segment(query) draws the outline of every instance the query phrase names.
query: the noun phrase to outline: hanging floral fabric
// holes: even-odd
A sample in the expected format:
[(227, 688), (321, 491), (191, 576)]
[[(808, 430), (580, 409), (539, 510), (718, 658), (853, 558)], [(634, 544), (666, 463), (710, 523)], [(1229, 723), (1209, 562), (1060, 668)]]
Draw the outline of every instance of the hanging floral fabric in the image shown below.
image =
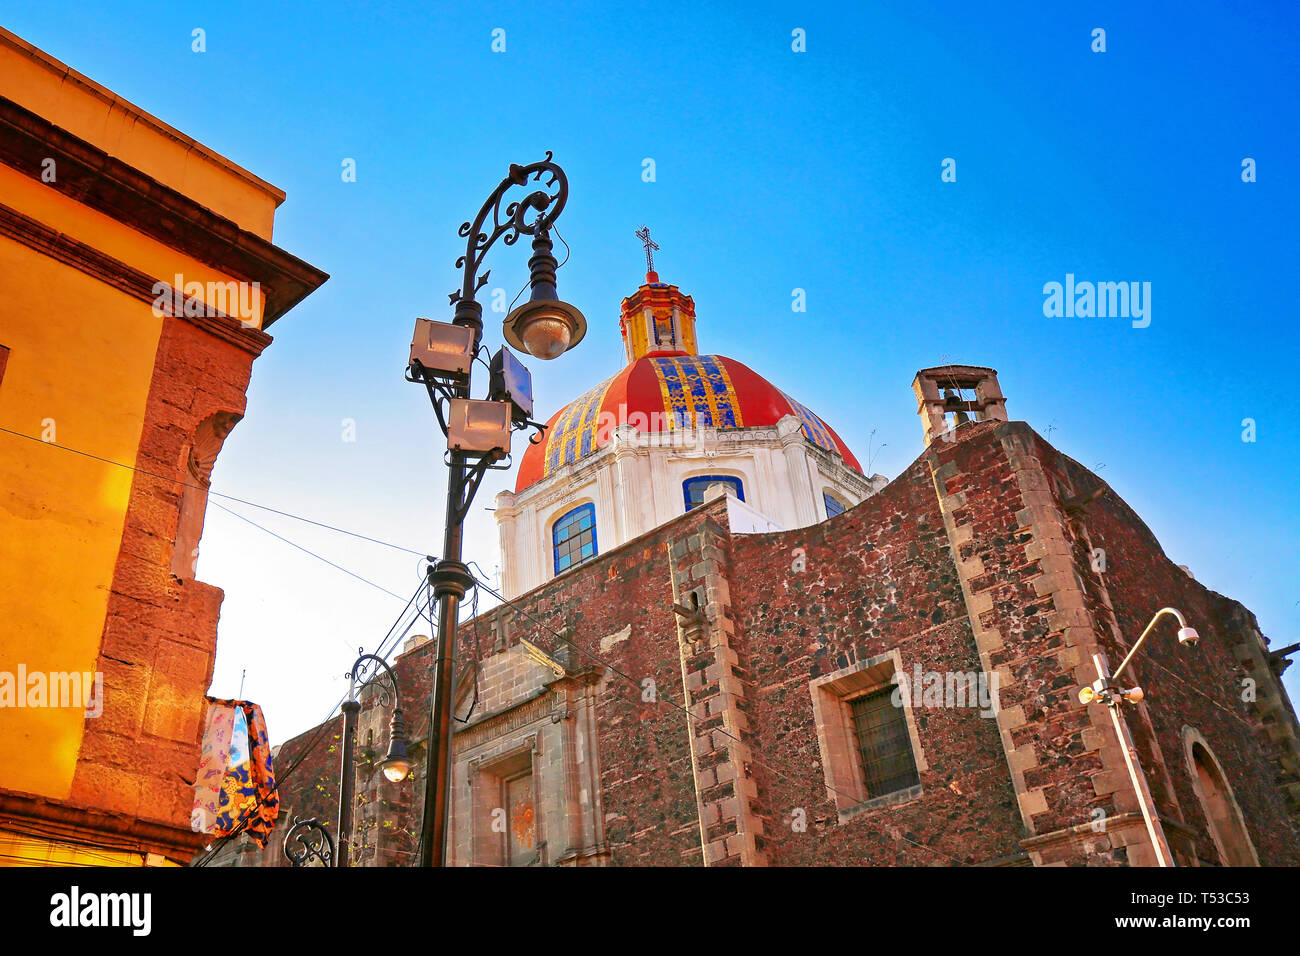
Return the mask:
[(208, 707), (191, 823), (192, 829), (219, 837), (227, 836), (236, 831), (246, 832), (260, 848), (264, 846), (278, 815), (278, 799), (265, 723), (259, 706), (250, 702), (208, 698)]

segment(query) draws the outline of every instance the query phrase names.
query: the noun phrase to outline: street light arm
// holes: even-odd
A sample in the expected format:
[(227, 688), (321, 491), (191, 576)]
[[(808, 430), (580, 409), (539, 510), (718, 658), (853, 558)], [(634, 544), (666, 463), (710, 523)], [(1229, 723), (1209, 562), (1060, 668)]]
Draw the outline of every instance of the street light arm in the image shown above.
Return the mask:
[(1139, 687), (1127, 692), (1119, 690), (1118, 680), (1163, 615), (1169, 614), (1177, 619), (1180, 627), (1178, 638), (1180, 644), (1195, 644), (1198, 638), (1194, 629), (1190, 628), (1181, 612), (1175, 608), (1166, 607), (1158, 610), (1113, 675), (1107, 675), (1104, 655), (1099, 651), (1092, 656), (1099, 677), (1094, 686), (1096, 692), (1084, 697), (1081, 693), (1080, 700), (1085, 703), (1098, 697), (1106, 703), (1152, 846), (1157, 864), (1162, 867), (1174, 865), (1174, 859), (1162, 824), (1156, 812), (1154, 798), (1138, 757), (1136, 746), (1121, 711), (1121, 700), (1137, 701), (1143, 698)]
[[(487, 200), (472, 223), (467, 221), (460, 226), (459, 235), (467, 238), (466, 253), (457, 259), (456, 268), (465, 270), (461, 290), (450, 297), (454, 304), (473, 302), (477, 291), (487, 282), (489, 273), (479, 277), (478, 271), (490, 247), (500, 238), (508, 245), (513, 245), (521, 234), (531, 236), (548, 231), (552, 222), (559, 216), (567, 200), (568, 189), (567, 178), (561, 168), (552, 161), (552, 153), (547, 150), (546, 159), (523, 166), (511, 164), (509, 172)], [(542, 180), (543, 174), (550, 174), (542, 189), (530, 193), (520, 201), (508, 203), (503, 210), (501, 205), (506, 193), (512, 188), (525, 186), (531, 176), (535, 182)], [(537, 210), (538, 216), (532, 223), (524, 218), (529, 209)], [(491, 233), (484, 229), (490, 213), (492, 221)]]
[[(457, 396), (444, 382), (422, 375), (423, 366), (417, 360), (407, 372), (406, 379), (411, 382), (422, 382), (426, 387), (441, 430), (445, 437), (449, 432), (447, 418), (450, 402)], [(414, 370), (415, 376), (411, 375)]]
[(458, 523), (463, 522), (472, 504), (474, 498), (487, 470), (500, 470), (503, 466), (493, 466), (493, 457), (483, 456), (479, 461), (465, 472), (459, 500), (454, 503), (454, 516)]
[[(363, 654), (355, 661), (349, 676), (352, 681), (360, 679), (362, 671), (362, 665), (369, 660), (377, 663), (385, 671), (392, 690), (392, 697), (391, 704), (394, 710), (401, 710), (400, 698), (396, 676), (389, 665), (379, 656), (372, 654)], [(389, 689), (381, 684), (381, 702), (385, 707), (390, 703), (387, 693)], [(378, 676), (377, 674), (362, 682), (362, 689), (369, 684)]]
[(1135, 644), (1116, 670), (1111, 676), (1111, 681), (1117, 681), (1122, 673), (1138, 651), (1158, 620), (1165, 614), (1173, 615), (1178, 620), (1180, 628), (1184, 630), (1188, 628), (1187, 622), (1180, 611), (1171, 607), (1166, 607), (1158, 611), (1153, 617)]

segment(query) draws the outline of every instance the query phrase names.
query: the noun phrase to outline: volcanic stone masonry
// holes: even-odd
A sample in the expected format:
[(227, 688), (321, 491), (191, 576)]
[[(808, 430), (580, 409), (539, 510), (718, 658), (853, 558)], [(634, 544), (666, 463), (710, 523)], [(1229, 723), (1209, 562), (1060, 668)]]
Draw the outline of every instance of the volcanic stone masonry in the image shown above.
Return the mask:
[[(735, 535), (728, 528), (729, 495), (719, 497), (461, 626), (458, 653), (464, 670), (458, 716), (474, 711), (457, 729), (452, 860), (461, 865), (1153, 865), (1155, 858), (1115, 733), (1101, 704), (1081, 705), (1076, 691), (1094, 680), (1093, 653), (1117, 663), (1157, 608), (1181, 608), (1203, 639), (1190, 650), (1158, 631), (1132, 665), (1132, 678), (1147, 694), (1126, 716), (1177, 865), (1300, 865), (1297, 720), (1279, 679), (1286, 659), (1272, 655), (1249, 610), (1205, 588), (1167, 558), (1148, 528), (1102, 480), (1052, 447), (1027, 425), (990, 416), (935, 436), (916, 461), (881, 491), (835, 518), (795, 531)], [(847, 698), (918, 667), (923, 672), (996, 674), (996, 714), (913, 699), (904, 710), (919, 784), (874, 798), (863, 786), (848, 726)], [(357, 865), (406, 865), (418, 840), (421, 780), (394, 786), (370, 769), (386, 748), (387, 712), (369, 697), (359, 732)], [(332, 820), (338, 773), (337, 728), (332, 725), (281, 794), (287, 812)], [(411, 642), (396, 664), (417, 754), (422, 750), (433, 641)], [(265, 851), (236, 846), (227, 863), (282, 866), (275, 840)], [(514, 815), (503, 784), (527, 778), (530, 805)], [(314, 730), (283, 745), (278, 764), (296, 761)]]

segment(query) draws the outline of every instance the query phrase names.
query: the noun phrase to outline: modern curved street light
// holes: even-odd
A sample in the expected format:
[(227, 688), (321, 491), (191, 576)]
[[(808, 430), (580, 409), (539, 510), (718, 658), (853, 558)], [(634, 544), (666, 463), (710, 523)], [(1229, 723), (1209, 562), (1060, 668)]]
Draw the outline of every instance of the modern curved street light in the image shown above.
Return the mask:
[[(463, 272), (461, 288), (449, 296), (454, 312), (450, 323), (418, 318), (405, 379), (425, 385), (447, 443), (446, 462), (449, 472), (443, 556), (427, 573), (438, 602), (437, 654), (431, 698), (419, 866), (444, 865), (448, 825), (453, 669), (459, 603), (475, 582), (462, 558), (463, 522), (487, 469), (508, 468), (512, 430), (535, 428), (531, 443), (539, 439), (545, 426), (533, 420), (531, 375), (506, 347), (483, 362), (482, 306), (474, 296), (487, 282), (491, 272), (478, 273), (486, 254), (498, 239), (511, 246), (522, 236), (531, 236), (533, 253), (529, 261), (531, 294), (528, 302), (510, 312), (503, 322), (503, 337), (512, 346), (545, 361), (553, 359), (579, 343), (586, 331), (586, 319), (576, 307), (558, 298), (551, 231), (568, 198), (567, 178), (548, 150), (545, 159), (525, 166), (513, 165), (472, 221), (463, 223), (458, 234), (467, 239), (466, 251), (455, 263)], [(487, 400), (470, 399), (471, 374), (476, 360), (490, 369)], [(542, 187), (503, 206), (508, 191), (528, 186), (531, 182)]]
[(1119, 741), (1126, 765), (1159, 866), (1174, 866), (1172, 854), (1162, 825), (1154, 813), (1154, 801), (1144, 772), (1139, 761), (1131, 734), (1120, 712), (1121, 702), (1136, 703), (1144, 698), (1144, 691), (1136, 686), (1127, 690), (1120, 688), (1119, 679), (1139, 650), (1159, 619), (1167, 614), (1176, 618), (1179, 624), (1178, 641), (1181, 646), (1196, 646), (1200, 637), (1195, 629), (1189, 626), (1181, 611), (1167, 606), (1156, 613), (1114, 673), (1109, 675), (1104, 657), (1099, 653), (1092, 655), (1098, 678), (1091, 686), (1081, 688), (1078, 695), (1080, 702), (1086, 705), (1096, 700), (1106, 705)]

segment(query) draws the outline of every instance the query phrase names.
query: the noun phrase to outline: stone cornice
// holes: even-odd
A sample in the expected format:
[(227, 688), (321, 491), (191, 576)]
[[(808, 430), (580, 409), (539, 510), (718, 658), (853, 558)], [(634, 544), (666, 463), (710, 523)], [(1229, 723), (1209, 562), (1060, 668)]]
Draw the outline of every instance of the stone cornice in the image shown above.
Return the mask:
[(39, 181), (45, 160), (54, 158), (58, 177), (48, 187), (241, 281), (257, 281), (265, 297), (264, 329), (329, 279), (327, 274), (138, 170), (6, 98), (0, 96), (0, 162)]
[[(132, 818), (87, 807), (74, 806), (58, 801), (9, 792), (0, 794), (0, 826), (11, 820), (40, 831), (40, 835), (16, 829), (9, 831), (40, 839), (90, 842), (102, 849), (110, 849), (125, 853), (154, 853), (178, 862), (186, 862), (206, 843), (211, 842), (211, 835), (184, 830), (161, 823)], [(110, 844), (105, 838), (106, 834), (111, 839), (120, 838), (121, 844)]]
[[(154, 304), (158, 297), (154, 291), (157, 281), (153, 277), (82, 242), (50, 228), (13, 208), (0, 203), (0, 234), (95, 278), (143, 302)], [(206, 305), (196, 311), (214, 313), (194, 315), (178, 314), (171, 308), (169, 295), (164, 313), (189, 322), (257, 356), (272, 340), (271, 336), (256, 328), (246, 326), (235, 318), (210, 309)]]
[(497, 737), (549, 717), (560, 700), (551, 689), (546, 689), (535, 696), (509, 708), (486, 716), (477, 722), (453, 733), (453, 756), (459, 756)]

